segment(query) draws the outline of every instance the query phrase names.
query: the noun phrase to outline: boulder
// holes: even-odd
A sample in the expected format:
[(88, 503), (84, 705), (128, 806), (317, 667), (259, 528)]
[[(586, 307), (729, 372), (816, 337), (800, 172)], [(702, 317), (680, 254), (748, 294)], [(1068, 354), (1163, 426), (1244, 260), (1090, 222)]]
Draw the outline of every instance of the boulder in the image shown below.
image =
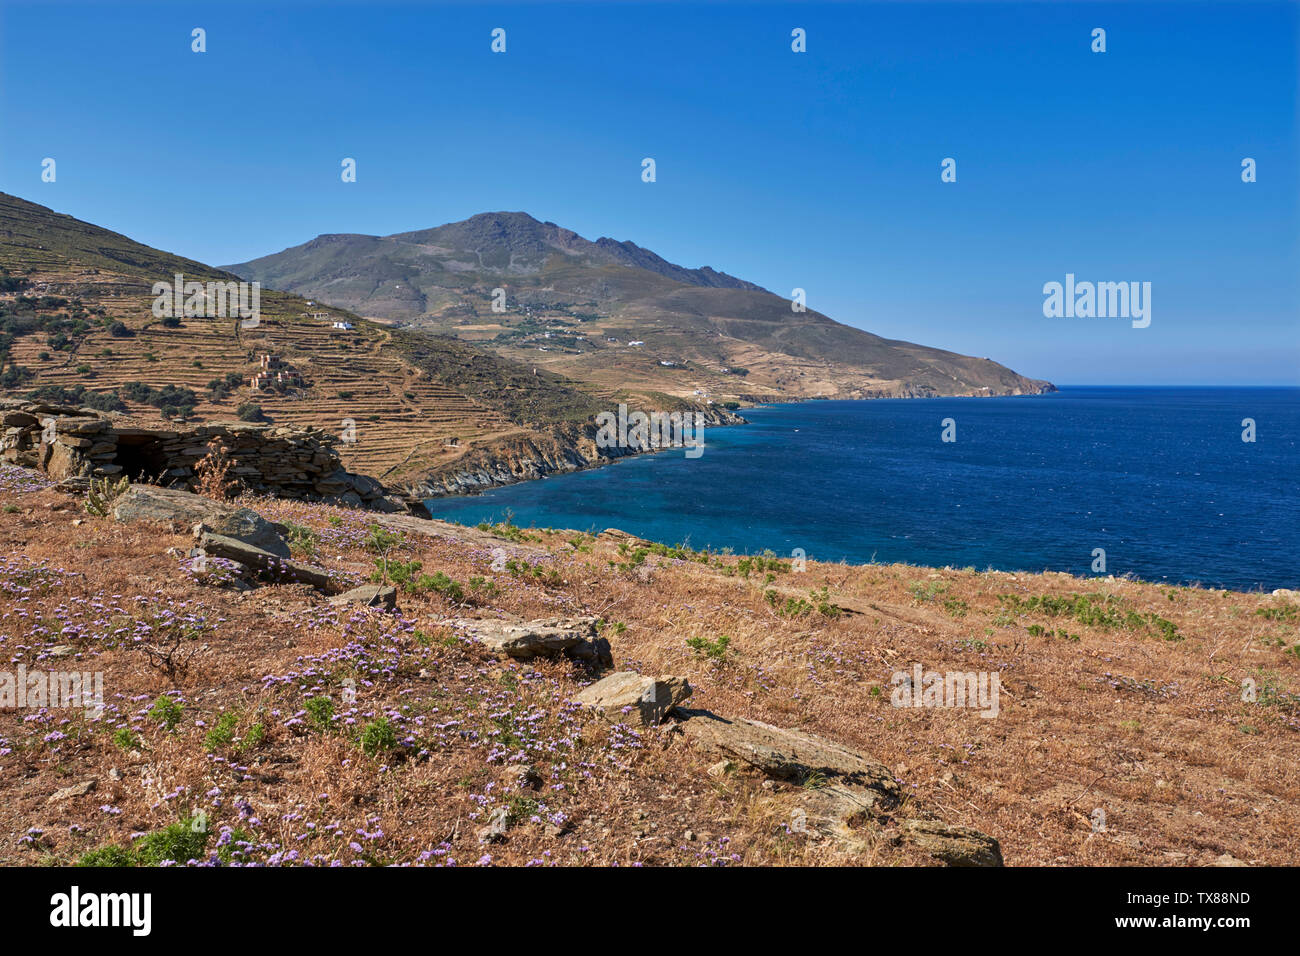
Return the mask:
[(331, 496), (341, 494), (351, 488), (351, 484), (348, 473), (341, 468), (337, 468), (328, 475), (317, 480), (314, 484), (315, 490), (322, 495)]
[(600, 668), (613, 667), (612, 654), (607, 640), (599, 637), (596, 630), (596, 617), (566, 619), (544, 619), (520, 623), (495, 620), (473, 619), (457, 619), (445, 622), (449, 626), (466, 631), (468, 635), (499, 654), (527, 661), (537, 656), (552, 657), (562, 654)]
[(649, 677), (633, 672), (615, 672), (587, 687), (573, 698), (577, 703), (600, 711), (608, 720), (621, 723), (632, 719), (644, 726), (658, 725), (665, 715), (691, 695), (692, 689), (686, 678), (673, 676)]
[[(681, 726), (687, 738), (697, 745), (730, 761), (751, 766), (769, 776), (801, 784), (796, 800), (799, 825), (832, 837), (855, 851), (870, 846), (873, 838), (863, 839), (862, 829), (901, 804), (901, 792), (892, 772), (884, 765), (832, 741), (805, 732), (782, 729), (753, 720), (725, 719), (706, 711), (677, 708), (676, 714), (686, 718)], [(902, 837), (939, 860), (954, 866), (1002, 866), (1002, 857), (998, 841), (976, 830), (925, 819), (909, 819), (902, 824)], [(715, 764), (710, 773), (726, 773), (726, 767)]]
[(936, 820), (910, 819), (903, 822), (900, 833), (903, 837), (934, 857), (952, 866), (975, 867), (999, 867), (1003, 865), (1001, 850), (997, 840), (969, 827), (950, 825)]
[(499, 842), (505, 838), (509, 825), (509, 810), (503, 806), (498, 806), (490, 813), (487, 826), (480, 828), (476, 835), (480, 843), (492, 843)]
[(509, 789), (516, 790), (523, 790), (528, 789), (535, 790), (540, 789), (544, 781), (540, 774), (531, 765), (511, 765), (501, 773)]
[(349, 477), (352, 488), (362, 499), (374, 498), (382, 494), (384, 490), (382, 484), (369, 476), (358, 474), (350, 474)]
[(290, 546), (274, 525), (250, 509), (241, 507), (228, 514), (218, 516), (200, 523), (196, 529), (201, 537), (202, 532), (209, 532), (246, 543), (276, 556), (287, 558), (291, 556)]
[(357, 587), (334, 597), (330, 599), (330, 603), (335, 605), (350, 604), (359, 604), (370, 607), (383, 607), (388, 610), (394, 610), (396, 606), (396, 599), (397, 593), (395, 587), (369, 584)]

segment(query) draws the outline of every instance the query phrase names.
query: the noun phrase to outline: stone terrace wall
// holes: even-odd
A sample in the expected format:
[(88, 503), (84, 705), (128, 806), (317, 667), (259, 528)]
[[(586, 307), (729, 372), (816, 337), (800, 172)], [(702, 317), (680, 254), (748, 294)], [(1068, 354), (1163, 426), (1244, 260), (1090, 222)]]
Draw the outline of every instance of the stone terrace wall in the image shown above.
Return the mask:
[(231, 475), (251, 491), (289, 498), (319, 500), (389, 512), (406, 512), (408, 504), (371, 477), (348, 473), (341, 465), (333, 435), (316, 429), (241, 422), (182, 425), (167, 423), (156, 426), (89, 408), (0, 399), (0, 460), (43, 471), (55, 478), (128, 476), (133, 480), (191, 489), (195, 479), (194, 466), (209, 453), (209, 441), (221, 442), (232, 461)]

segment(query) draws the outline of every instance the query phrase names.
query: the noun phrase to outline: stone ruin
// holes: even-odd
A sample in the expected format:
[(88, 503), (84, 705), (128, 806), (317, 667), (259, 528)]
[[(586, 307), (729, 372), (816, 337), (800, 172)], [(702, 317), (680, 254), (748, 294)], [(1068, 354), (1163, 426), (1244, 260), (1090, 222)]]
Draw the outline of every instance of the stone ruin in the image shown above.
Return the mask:
[(347, 472), (341, 464), (333, 435), (314, 428), (238, 422), (145, 425), (122, 416), (81, 407), (0, 398), (0, 461), (45, 472), (55, 480), (125, 476), (132, 481), (193, 490), (197, 480), (194, 466), (210, 452), (210, 441), (224, 445), (232, 464), (228, 475), (253, 492), (287, 498), (321, 501), (382, 512), (427, 514), (420, 504), (388, 489), (372, 477)]

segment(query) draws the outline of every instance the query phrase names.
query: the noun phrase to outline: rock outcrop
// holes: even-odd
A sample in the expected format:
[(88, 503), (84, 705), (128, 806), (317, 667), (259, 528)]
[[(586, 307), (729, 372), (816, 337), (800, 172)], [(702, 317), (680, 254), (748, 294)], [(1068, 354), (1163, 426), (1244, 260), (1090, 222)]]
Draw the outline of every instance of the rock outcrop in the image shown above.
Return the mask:
[[(596, 441), (599, 428), (594, 422), (570, 422), (541, 428), (529, 435), (515, 436), (471, 449), (454, 461), (438, 467), (410, 490), (412, 494), (425, 498), (477, 493), (489, 488), (602, 465), (627, 456), (658, 451), (681, 454), (683, 449), (661, 449), (631, 438), (626, 446), (605, 447)], [(700, 414), (706, 427), (745, 423), (743, 418), (717, 405), (692, 405), (691, 410)]]
[(743, 762), (774, 778), (805, 784), (811, 781), (837, 783), (861, 789), (870, 805), (892, 806), (899, 799), (899, 789), (889, 768), (864, 756), (826, 739), (798, 731), (781, 729), (765, 723), (738, 718), (727, 719), (703, 710), (683, 710), (685, 734), (698, 746), (719, 755)]
[(919, 819), (909, 819), (902, 824), (902, 836), (926, 852), (952, 866), (978, 867), (1003, 865), (1000, 846), (996, 840), (972, 828), (947, 824), (937, 820)]
[[(781, 729), (761, 722), (737, 718), (727, 719), (703, 710), (677, 709), (683, 732), (690, 741), (707, 752), (744, 764), (770, 777), (800, 784), (796, 810), (797, 828), (818, 832), (853, 847), (872, 842), (861, 835), (868, 824), (879, 821), (901, 804), (901, 791), (891, 771), (883, 764), (832, 741), (805, 732)], [(953, 866), (1001, 866), (1003, 861), (998, 841), (978, 831), (929, 819), (914, 818), (903, 821), (897, 838), (905, 839), (936, 859)]]
[(217, 515), (203, 521), (195, 529), (197, 537), (207, 533), (238, 541), (286, 560), (292, 556), (288, 541), (283, 537), (278, 527), (250, 509), (241, 507), (229, 514)]
[(181, 490), (148, 485), (132, 485), (111, 503), (111, 513), (116, 520), (126, 523), (142, 520), (163, 522), (175, 526), (191, 526), (197, 537), (208, 532), (238, 541), (287, 560), (291, 555), (290, 546), (278, 527), (247, 507), (238, 507)]
[(133, 484), (111, 504), (112, 515), (119, 521), (129, 523), (140, 520), (155, 521), (188, 527), (198, 523), (215, 524), (231, 517), (240, 509), (234, 506), (182, 490), (142, 484)]

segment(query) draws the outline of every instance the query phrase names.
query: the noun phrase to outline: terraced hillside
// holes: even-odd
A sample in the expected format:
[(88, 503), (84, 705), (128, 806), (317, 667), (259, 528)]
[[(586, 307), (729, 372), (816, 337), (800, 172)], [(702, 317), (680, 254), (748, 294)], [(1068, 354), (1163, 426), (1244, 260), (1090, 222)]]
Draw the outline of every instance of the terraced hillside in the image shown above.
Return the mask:
[(183, 419), (224, 419), (262, 415), (278, 423), (312, 425), (341, 436), (345, 467), (398, 485), (418, 481), (432, 471), (445, 470), (473, 451), (483, 454), (504, 443), (546, 435), (557, 423), (586, 419), (597, 410), (595, 397), (556, 375), (509, 364), (454, 339), (422, 337), (412, 343), (401, 333), (293, 295), (262, 289), (260, 321), (246, 329), (237, 318), (158, 318), (152, 312), (154, 282), (171, 282), (176, 272), (198, 281), (238, 281), (228, 273), (144, 246), (122, 236), (14, 197), (0, 193), (0, 391)]

